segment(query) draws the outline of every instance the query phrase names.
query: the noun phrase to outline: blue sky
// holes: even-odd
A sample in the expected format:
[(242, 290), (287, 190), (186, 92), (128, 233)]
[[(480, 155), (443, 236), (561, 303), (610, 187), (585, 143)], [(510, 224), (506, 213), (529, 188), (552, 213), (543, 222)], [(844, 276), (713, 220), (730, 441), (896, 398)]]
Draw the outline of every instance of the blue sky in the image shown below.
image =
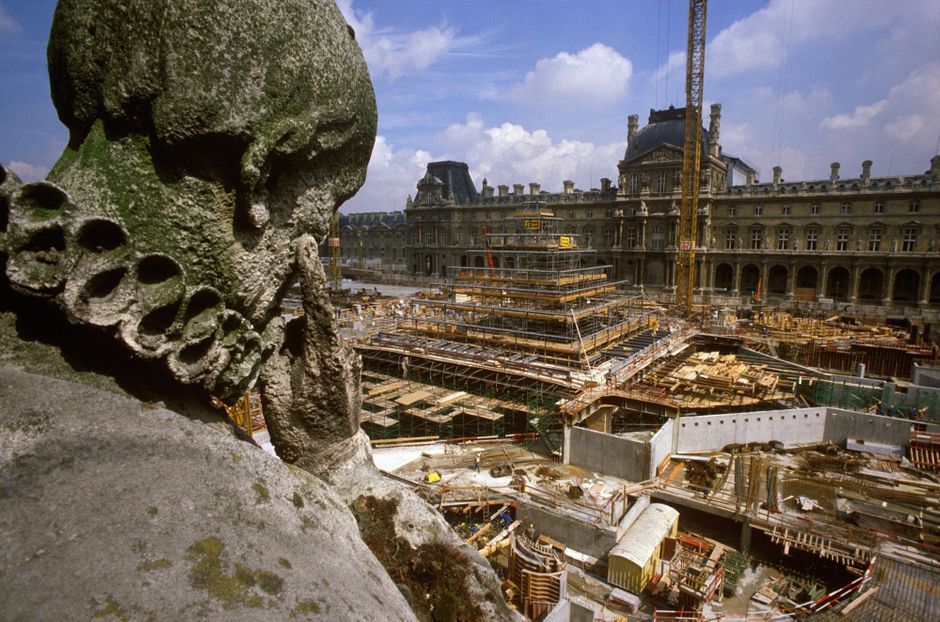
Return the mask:
[[(616, 178), (616, 163), (624, 154), (627, 114), (638, 113), (644, 125), (650, 108), (683, 105), (686, 0), (513, 1), (339, 0), (339, 6), (356, 31), (372, 74), (379, 106), (379, 131), (365, 187), (342, 211), (401, 210), (429, 160), (448, 159), (467, 161), (477, 187), (485, 175), (491, 185), (539, 182), (545, 190), (560, 191), (563, 179), (573, 179), (581, 189), (599, 185), (600, 177)], [(769, 178), (773, 165), (782, 164), (784, 179), (826, 178), (830, 162), (841, 161), (843, 176), (857, 175), (862, 160), (874, 160), (873, 174), (917, 174), (927, 169), (940, 141), (940, 1), (914, 0), (892, 3), (881, 0), (712, 0), (708, 11), (705, 92), (706, 103), (722, 102), (721, 142), (725, 150), (747, 160)], [(27, 179), (41, 178), (53, 163), (68, 138), (49, 100), (44, 48), (55, 3), (50, 0), (0, 1), (0, 161)]]

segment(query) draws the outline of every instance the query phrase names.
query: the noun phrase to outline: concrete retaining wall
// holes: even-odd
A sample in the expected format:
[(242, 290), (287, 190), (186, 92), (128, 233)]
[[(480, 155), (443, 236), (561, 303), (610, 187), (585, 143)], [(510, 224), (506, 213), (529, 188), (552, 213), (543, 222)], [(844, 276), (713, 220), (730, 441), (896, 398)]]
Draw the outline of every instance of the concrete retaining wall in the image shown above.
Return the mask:
[(821, 442), (824, 437), (827, 409), (821, 407), (800, 409), (699, 416), (681, 418), (674, 424), (679, 426), (676, 453), (716, 451), (730, 444), (739, 443), (779, 441), (787, 446)]
[(570, 431), (569, 463), (587, 470), (612, 475), (630, 481), (642, 481), (651, 477), (650, 470), (650, 449), (649, 442), (636, 440), (574, 426)]
[(530, 505), (520, 504), (517, 511), (517, 519), (522, 521), (525, 528), (532, 524), (536, 532), (545, 534), (557, 540), (578, 551), (599, 559), (604, 559), (611, 548), (617, 543), (617, 530), (613, 527), (599, 527), (564, 516), (561, 512), (553, 512)]
[(911, 428), (914, 422), (909, 420), (861, 413), (839, 409), (829, 408), (824, 432), (823, 441), (840, 445), (844, 445), (848, 438), (862, 439), (890, 445), (907, 446), (910, 441)]
[(657, 469), (662, 462), (672, 453), (672, 449), (674, 428), (674, 419), (669, 419), (665, 423), (654, 435), (649, 442), (649, 454), (650, 462), (649, 477), (656, 475)]

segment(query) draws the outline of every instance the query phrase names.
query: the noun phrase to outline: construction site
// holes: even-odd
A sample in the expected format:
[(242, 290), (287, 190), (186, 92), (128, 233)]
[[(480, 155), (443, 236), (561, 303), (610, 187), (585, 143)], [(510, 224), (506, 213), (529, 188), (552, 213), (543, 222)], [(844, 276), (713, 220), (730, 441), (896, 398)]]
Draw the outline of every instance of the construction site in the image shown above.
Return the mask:
[[(329, 243), (336, 316), (340, 331), (363, 359), (361, 427), (371, 438), (375, 463), (388, 477), (418, 491), (497, 570), (507, 600), (527, 619), (550, 622), (604, 620), (702, 621), (847, 620), (892, 622), (940, 619), (940, 370), (937, 349), (913, 323), (891, 323), (858, 313), (834, 313), (831, 304), (776, 305), (762, 299), (759, 281), (751, 299), (714, 305), (696, 277), (702, 146), (705, 0), (690, 0), (686, 87), (685, 127), (672, 303), (616, 279), (587, 240), (567, 227), (544, 196), (530, 192), (493, 232), (484, 224), (478, 245), (442, 278), (414, 293), (342, 290), (337, 221)], [(444, 185), (428, 173), (418, 188)]]
[(535, 201), (511, 217), (510, 233), (488, 233), (479, 252), (484, 267), (452, 266), (448, 278), (411, 296), (382, 296), (381, 287), (355, 295), (340, 291), (335, 302), (340, 329), (363, 358), (361, 425), (372, 440), (375, 462), (388, 476), (419, 491), (503, 577), (506, 597), (531, 620), (785, 620), (789, 619), (928, 620), (940, 617), (940, 422), (935, 351), (897, 329), (840, 316), (796, 316), (759, 304), (736, 308), (661, 306), (610, 279), (578, 236), (560, 232), (558, 217)]

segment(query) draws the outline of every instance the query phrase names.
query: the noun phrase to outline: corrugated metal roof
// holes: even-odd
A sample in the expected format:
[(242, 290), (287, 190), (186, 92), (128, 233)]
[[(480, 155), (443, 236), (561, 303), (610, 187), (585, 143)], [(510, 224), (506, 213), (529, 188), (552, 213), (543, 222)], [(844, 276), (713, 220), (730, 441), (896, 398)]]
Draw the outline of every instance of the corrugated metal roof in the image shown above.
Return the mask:
[(657, 548), (670, 531), (673, 524), (679, 516), (679, 512), (672, 508), (663, 504), (653, 503), (644, 510), (611, 551), (609, 555), (623, 558), (640, 567), (644, 566), (653, 555)]

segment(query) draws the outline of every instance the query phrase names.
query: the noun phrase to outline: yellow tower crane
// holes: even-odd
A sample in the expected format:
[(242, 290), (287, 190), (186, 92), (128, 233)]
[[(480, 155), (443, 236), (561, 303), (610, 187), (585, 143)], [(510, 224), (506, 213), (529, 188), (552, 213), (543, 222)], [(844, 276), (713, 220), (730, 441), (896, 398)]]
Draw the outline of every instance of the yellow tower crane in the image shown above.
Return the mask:
[(695, 251), (697, 240), (697, 217), (700, 181), (702, 141), (701, 137), (705, 50), (705, 33), (707, 0), (689, 0), (689, 11), (686, 80), (686, 97), (683, 165), (681, 183), (682, 196), (679, 223), (679, 249), (677, 263), (677, 285), (675, 302), (678, 307), (688, 313), (692, 310), (695, 275)]

